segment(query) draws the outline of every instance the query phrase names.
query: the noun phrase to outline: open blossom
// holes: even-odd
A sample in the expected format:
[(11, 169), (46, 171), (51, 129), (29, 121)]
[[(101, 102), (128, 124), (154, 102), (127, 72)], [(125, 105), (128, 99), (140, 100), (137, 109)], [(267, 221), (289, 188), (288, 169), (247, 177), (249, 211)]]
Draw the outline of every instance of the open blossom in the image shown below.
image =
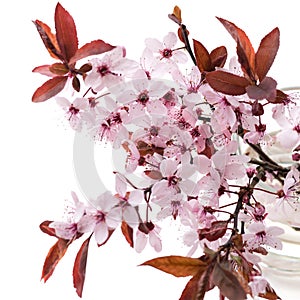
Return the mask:
[(84, 121), (84, 116), (85, 112), (88, 112), (89, 108), (89, 104), (86, 98), (76, 98), (72, 103), (67, 99), (63, 97), (57, 97), (56, 99), (57, 103), (66, 113), (66, 117), (69, 122), (71, 128), (77, 131), (81, 131), (82, 125)]
[(138, 63), (129, 59), (125, 58), (125, 50), (121, 47), (116, 47), (116, 48), (107, 53), (103, 58), (94, 58), (90, 61), (92, 65), (92, 70), (85, 79), (85, 84), (92, 87), (93, 90), (97, 92), (102, 90), (105, 87), (110, 87), (122, 83), (124, 79), (123, 75), (132, 75), (134, 71), (138, 68)]
[(175, 33), (170, 32), (163, 38), (163, 42), (153, 38), (147, 38), (145, 41), (146, 47), (151, 50), (156, 57), (158, 62), (156, 66), (157, 69), (161, 70), (161, 73), (166, 72), (170, 72), (178, 67), (176, 63), (183, 63), (187, 62), (187, 58), (186, 54), (182, 51), (174, 48), (177, 42), (177, 37)]
[(93, 206), (89, 207), (86, 211), (85, 215), (80, 219), (78, 226), (78, 230), (83, 233), (94, 232), (96, 242), (100, 245), (106, 241), (109, 235), (109, 230), (113, 230), (121, 223), (122, 217), (122, 213), (121, 209), (118, 205), (120, 201), (109, 192), (105, 192), (98, 197), (93, 203)]
[(283, 229), (280, 228), (275, 226), (266, 227), (262, 222), (254, 222), (256, 223), (252, 223), (247, 227), (247, 231), (248, 233), (243, 234), (243, 239), (246, 243), (246, 247), (250, 250), (253, 250), (259, 247), (264, 246), (269, 246), (279, 250), (283, 249), (282, 248), (282, 243), (278, 236), (284, 233)]
[(55, 229), (55, 232), (58, 237), (68, 240), (70, 240), (76, 236), (76, 234), (80, 232), (78, 228), (78, 223), (81, 219), (85, 212), (86, 208), (84, 203), (80, 201), (79, 200), (75, 192), (72, 192), (71, 195), (72, 196), (72, 200), (66, 203), (64, 219), (63, 221), (57, 221), (50, 223), (50, 227)]
[(193, 175), (195, 171), (192, 165), (187, 161), (180, 162), (174, 159), (163, 159), (160, 165), (160, 170), (162, 178), (159, 182), (155, 183), (153, 188), (155, 187), (157, 191), (164, 191), (165, 193), (168, 191), (180, 192), (182, 191), (188, 195), (194, 195), (196, 191), (196, 186), (195, 182), (188, 178)]

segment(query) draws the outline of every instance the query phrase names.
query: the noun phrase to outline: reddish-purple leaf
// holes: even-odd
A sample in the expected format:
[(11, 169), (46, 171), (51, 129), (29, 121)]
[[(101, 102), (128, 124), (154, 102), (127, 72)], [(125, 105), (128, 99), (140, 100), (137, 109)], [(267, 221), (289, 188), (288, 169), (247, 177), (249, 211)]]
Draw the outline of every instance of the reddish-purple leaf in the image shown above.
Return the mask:
[(217, 18), (231, 35), (233, 37), (237, 44), (237, 53), (239, 61), (243, 70), (249, 77), (252, 81), (255, 79), (255, 52), (251, 43), (248, 37), (244, 31), (238, 27), (233, 23), (224, 19), (217, 17)]
[(255, 56), (255, 66), (256, 73), (260, 81), (264, 79), (273, 63), (279, 48), (279, 43), (280, 33), (278, 28), (275, 28), (268, 34), (262, 39), (259, 47)]
[(273, 101), (276, 97), (276, 89), (277, 83), (273, 78), (269, 77), (265, 77), (259, 85), (249, 85), (246, 89), (247, 94), (249, 98), (259, 100), (266, 99), (269, 101)]
[(228, 298), (230, 300), (242, 300), (247, 298), (246, 292), (245, 292), (236, 276), (230, 271), (224, 268), (221, 264), (217, 262), (214, 267), (212, 274), (212, 280), (215, 285), (220, 289), (220, 293), (224, 296)]
[(102, 40), (96, 40), (86, 44), (77, 50), (73, 57), (70, 60), (70, 64), (74, 63), (79, 60), (92, 55), (98, 55), (109, 51), (115, 48), (116, 47), (111, 45), (107, 43), (106, 43)]
[(76, 52), (78, 48), (78, 43), (76, 27), (73, 19), (71, 15), (62, 7), (60, 3), (58, 3), (55, 10), (55, 21), (56, 35), (57, 41), (63, 57), (65, 61), (69, 62), (69, 60), (73, 57)]
[(50, 27), (44, 23), (38, 20), (32, 22), (36, 25), (36, 27), (45, 46), (52, 58), (61, 59), (61, 55), (57, 41), (55, 34), (52, 33)]
[(35, 102), (42, 102), (47, 100), (58, 94), (64, 87), (68, 78), (67, 76), (57, 76), (53, 78), (52, 78), (47, 81), (41, 86), (36, 90), (32, 97), (32, 101)]
[(209, 228), (200, 229), (198, 230), (199, 240), (206, 239), (209, 241), (214, 241), (222, 237), (223, 237), (227, 230), (228, 222), (226, 221), (216, 221), (211, 223), (211, 227)]
[(50, 249), (45, 260), (43, 267), (41, 279), (45, 282), (50, 278), (54, 271), (58, 263), (64, 255), (69, 245), (69, 241), (64, 239), (59, 238), (58, 240)]
[(198, 41), (194, 39), (193, 38), (193, 43), (195, 56), (197, 64), (198, 67), (201, 72), (208, 71), (212, 71), (213, 69), (211, 59), (208, 51), (203, 45), (203, 44)]
[(76, 290), (77, 295), (82, 298), (82, 293), (85, 280), (86, 268), (87, 258), (88, 254), (88, 250), (90, 239), (92, 235), (90, 235), (83, 243), (81, 247), (76, 256), (73, 269), (73, 281), (74, 287)]
[(197, 258), (193, 258), (180, 256), (167, 256), (163, 257), (159, 257), (145, 262), (140, 265), (143, 266), (148, 265), (177, 277), (195, 276), (197, 274), (202, 271), (203, 272), (207, 267), (207, 263)]
[(69, 70), (66, 66), (65, 64), (59, 63), (55, 63), (49, 66), (49, 70), (54, 74), (59, 75), (66, 75), (69, 71)]
[(121, 230), (123, 235), (130, 246), (131, 247), (133, 248), (134, 244), (133, 237), (133, 229), (124, 221), (122, 221)]
[[(200, 298), (198, 297), (199, 289), (199, 283), (203, 272), (199, 272), (189, 280), (184, 289), (179, 300), (201, 300), (203, 299), (201, 296)], [(205, 293), (204, 291), (203, 296), (204, 297)]]
[(210, 55), (211, 63), (214, 69), (216, 67), (220, 67), (222, 68), (225, 64), (227, 57), (227, 51), (226, 47), (222, 46), (220, 46), (211, 51)]
[(52, 73), (49, 68), (51, 66), (49, 65), (43, 65), (36, 67), (31, 71), (35, 73), (41, 73), (39, 74), (45, 75), (49, 77), (54, 77), (58, 75)]
[(241, 95), (246, 93), (246, 87), (250, 84), (248, 80), (246, 78), (227, 72), (219, 70), (211, 72), (210, 72), (206, 74), (206, 79), (210, 86), (215, 90), (222, 93), (230, 95)]
[(48, 226), (54, 221), (45, 220), (47, 221), (42, 222), (40, 225), (40, 230), (45, 233), (51, 236), (53, 236), (57, 237), (56, 232), (55, 234), (55, 229)]

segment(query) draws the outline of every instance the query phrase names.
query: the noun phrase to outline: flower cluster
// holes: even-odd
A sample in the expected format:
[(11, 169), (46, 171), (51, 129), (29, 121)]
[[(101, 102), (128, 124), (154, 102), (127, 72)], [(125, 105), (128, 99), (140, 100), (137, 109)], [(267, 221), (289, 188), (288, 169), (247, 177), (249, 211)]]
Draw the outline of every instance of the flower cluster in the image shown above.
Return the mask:
[[(111, 143), (113, 151), (121, 151), (125, 154), (119, 170), (114, 170), (115, 190), (106, 192), (84, 203), (72, 192), (72, 202), (63, 221), (43, 222), (40, 228), (45, 232), (58, 238), (57, 243), (50, 250), (46, 259), (42, 276), (45, 281), (51, 276), (56, 265), (72, 242), (85, 234), (89, 235), (78, 252), (73, 271), (74, 283), (78, 296), (82, 295), (88, 246), (92, 235), (100, 247), (106, 243), (117, 228), (121, 228), (126, 241), (138, 252), (142, 252), (148, 243), (157, 253), (164, 246), (160, 235), (164, 219), (178, 220), (184, 229), (183, 243), (191, 249), (186, 257), (173, 256), (156, 258), (143, 264), (152, 266), (177, 276), (193, 276), (184, 290), (180, 299), (203, 299), (206, 292), (215, 287), (219, 288), (221, 296), (231, 299), (246, 299), (247, 295), (274, 299), (278, 297), (273, 289), (263, 276), (258, 265), (262, 255), (267, 255), (270, 247), (280, 250), (282, 245), (278, 236), (283, 233), (282, 229), (267, 224), (268, 214), (275, 215), (280, 212), (282, 218), (287, 218), (297, 225), (297, 210), (299, 206), (299, 190), (300, 124), (299, 103), (296, 94), (288, 94), (278, 89), (276, 81), (267, 74), (275, 58), (279, 45), (279, 29), (275, 28), (263, 38), (256, 53), (243, 30), (227, 20), (218, 18), (232, 36), (237, 44), (237, 57), (231, 58), (227, 68), (227, 51), (223, 45), (210, 52), (197, 40), (193, 40), (193, 48), (189, 41), (189, 33), (182, 22), (180, 9), (176, 6), (169, 16), (179, 27), (178, 33), (168, 32), (162, 40), (146, 38), (145, 49), (138, 61), (127, 58), (124, 46), (113, 46), (100, 40), (94, 41), (79, 48), (74, 21), (68, 12), (58, 3), (55, 13), (57, 33), (53, 34), (47, 25), (38, 20), (34, 22), (47, 49), (58, 62), (38, 67), (34, 71), (52, 77), (34, 92), (32, 101), (41, 102), (56, 96), (56, 101), (65, 112), (66, 119), (75, 131), (84, 131), (97, 142)], [(280, 165), (263, 150), (278, 142), (286, 148), (292, 161), (288, 167)], [(273, 118), (282, 129), (272, 136), (267, 124), (266, 109), (270, 109)], [(89, 56), (93, 56), (77, 69), (76, 63)], [(241, 153), (241, 144), (248, 148), (247, 152)], [(57, 95), (63, 90), (71, 96)], [(200, 251), (202, 256), (196, 258), (191, 257)]]

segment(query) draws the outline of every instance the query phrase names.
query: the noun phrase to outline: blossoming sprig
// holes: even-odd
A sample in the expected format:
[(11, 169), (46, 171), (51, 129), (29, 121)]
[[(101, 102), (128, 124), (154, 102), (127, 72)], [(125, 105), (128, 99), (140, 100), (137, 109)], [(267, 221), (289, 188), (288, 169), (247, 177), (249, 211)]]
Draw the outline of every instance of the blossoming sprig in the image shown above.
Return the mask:
[(76, 27), (72, 17), (58, 2), (55, 12), (55, 22), (56, 34), (52, 34), (50, 27), (44, 23), (38, 20), (33, 21), (38, 31), (43, 42), (51, 57), (61, 61), (52, 64), (36, 67), (33, 71), (52, 77), (36, 90), (32, 97), (32, 102), (41, 102), (49, 99), (58, 94), (64, 87), (68, 79), (71, 78), (74, 90), (79, 91), (80, 89), (80, 82), (77, 76), (79, 75), (84, 76), (86, 72), (91, 71), (91, 66), (87, 64), (82, 65), (79, 69), (75, 68), (76, 62), (88, 56), (104, 53), (114, 48), (115, 47), (101, 40), (96, 40), (86, 44), (80, 48), (78, 48), (78, 41)]
[[(68, 78), (72, 78), (73, 88), (79, 91), (76, 77), (82, 74), (86, 93), (72, 101), (63, 97), (56, 97), (57, 101), (64, 111), (71, 128), (77, 131), (85, 130), (94, 140), (111, 143), (113, 149), (126, 155), (113, 172), (115, 179), (115, 192), (106, 192), (84, 204), (73, 195), (74, 205), (71, 216), (67, 220), (51, 222), (46, 221), (41, 224), (42, 231), (58, 238), (58, 242), (50, 249), (45, 261), (42, 278), (46, 281), (51, 275), (72, 241), (88, 233), (88, 237), (83, 243), (74, 262), (73, 280), (78, 296), (82, 296), (87, 258), (90, 240), (93, 235), (98, 246), (105, 245), (118, 227), (121, 231), (128, 244), (139, 253), (149, 244), (156, 251), (161, 251), (164, 241), (161, 237), (163, 221), (170, 219), (180, 223), (184, 230), (182, 241), (189, 249), (187, 257), (177, 256), (160, 257), (143, 263), (179, 277), (192, 276), (182, 293), (180, 300), (203, 299), (207, 291), (217, 287), (220, 291), (220, 298), (234, 300), (246, 299), (247, 295), (258, 296), (268, 299), (280, 299), (263, 276), (258, 265), (262, 255), (267, 255), (270, 247), (281, 249), (281, 243), (277, 236), (283, 232), (279, 228), (268, 227), (265, 221), (270, 212), (276, 215), (276, 210), (293, 213), (293, 220), (297, 219), (300, 164), (284, 167), (264, 152), (264, 144), (271, 145), (277, 139), (268, 135), (264, 109), (267, 105), (273, 109), (273, 118), (284, 130), (278, 134), (278, 141), (285, 146), (292, 146), (294, 151), (299, 151), (300, 129), (298, 114), (298, 104), (295, 98), (278, 90), (276, 81), (266, 76), (275, 58), (279, 45), (279, 30), (276, 28), (263, 38), (256, 53), (245, 32), (229, 21), (218, 18), (237, 42), (237, 57), (230, 60), (228, 69), (224, 68), (228, 54), (224, 46), (218, 47), (209, 53), (202, 43), (194, 39), (192, 48), (189, 42), (189, 33), (182, 21), (180, 8), (176, 7), (169, 17), (179, 25), (178, 36), (184, 47), (177, 47), (177, 35), (171, 32), (164, 36), (163, 41), (147, 38), (139, 63), (126, 57), (126, 47), (113, 47), (101, 41), (92, 42), (78, 49), (76, 31), (72, 17), (58, 4), (55, 12), (56, 36), (42, 21), (34, 21), (51, 56), (62, 61), (49, 66), (42, 66), (33, 70), (53, 77), (35, 92), (33, 100), (38, 103), (56, 95), (63, 89)], [(101, 54), (107, 52), (99, 57), (92, 58), (79, 69), (74, 68), (76, 61), (93, 54)], [(246, 155), (240, 154), (237, 139), (251, 148)], [(185, 69), (186, 56), (188, 52), (194, 65), (188, 73)], [(275, 211), (268, 207), (264, 200), (269, 197)], [(191, 258), (199, 249), (202, 255), (197, 258)], [(268, 189), (274, 185), (279, 188), (273, 192)], [(283, 142), (288, 133), (288, 143)], [(286, 210), (292, 205), (293, 210)]]

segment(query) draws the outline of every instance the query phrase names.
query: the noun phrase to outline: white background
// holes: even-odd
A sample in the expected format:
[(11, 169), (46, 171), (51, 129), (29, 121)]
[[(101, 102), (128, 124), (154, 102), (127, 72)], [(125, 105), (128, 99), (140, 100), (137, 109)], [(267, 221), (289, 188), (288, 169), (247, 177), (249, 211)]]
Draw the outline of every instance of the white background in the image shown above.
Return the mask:
[[(45, 284), (40, 282), (41, 269), (45, 256), (56, 239), (39, 232), (39, 224), (45, 220), (61, 219), (63, 200), (69, 196), (71, 189), (79, 192), (73, 171), (72, 158), (73, 135), (61, 122), (62, 115), (53, 100), (39, 104), (31, 103), (31, 96), (35, 89), (47, 79), (31, 72), (33, 67), (52, 62), (31, 20), (39, 19), (54, 27), (53, 17), (56, 1), (26, 0), (28, 1), (6, 1), (0, 12), (1, 32), (1, 111), (0, 115), (1, 129), (0, 166), (1, 174), (1, 244), (0, 248), (1, 260), (0, 271), (3, 277), (0, 292), (1, 298), (9, 300), (18, 299), (77, 299), (72, 284), (72, 264), (80, 244), (74, 243), (55, 271), (54, 276)], [(269, 75), (274, 77), (281, 87), (299, 85), (300, 50), (299, 35), (300, 22), (299, 13), (296, 7), (297, 1), (187, 1), (115, 1), (91, 0), (77, 1), (65, 0), (60, 2), (74, 17), (77, 27), (80, 45), (95, 39), (100, 38), (112, 44), (125, 45), (129, 58), (137, 59), (144, 47), (144, 38), (149, 37), (162, 38), (167, 32), (177, 30), (177, 25), (166, 17), (177, 3), (183, 11), (183, 20), (194, 38), (198, 39), (210, 50), (221, 45), (226, 45), (233, 52), (235, 43), (214, 16), (218, 16), (229, 20), (245, 30), (257, 50), (261, 38), (275, 27), (279, 26), (281, 33), (281, 45), (278, 55)], [(137, 267), (142, 261), (155, 257), (155, 253), (147, 250), (140, 256), (130, 249), (120, 235), (116, 234), (106, 246), (97, 249), (92, 240), (89, 256), (86, 281), (83, 299), (136, 299), (178, 299), (188, 278), (178, 279), (148, 267)], [(185, 250), (176, 241), (166, 245), (161, 255), (172, 254), (184, 254)], [(280, 282), (279, 290), (283, 299), (298, 299), (296, 292), (293, 296), (287, 296), (291, 290), (282, 279), (271, 279)], [(208, 299), (216, 299), (213, 293)]]

